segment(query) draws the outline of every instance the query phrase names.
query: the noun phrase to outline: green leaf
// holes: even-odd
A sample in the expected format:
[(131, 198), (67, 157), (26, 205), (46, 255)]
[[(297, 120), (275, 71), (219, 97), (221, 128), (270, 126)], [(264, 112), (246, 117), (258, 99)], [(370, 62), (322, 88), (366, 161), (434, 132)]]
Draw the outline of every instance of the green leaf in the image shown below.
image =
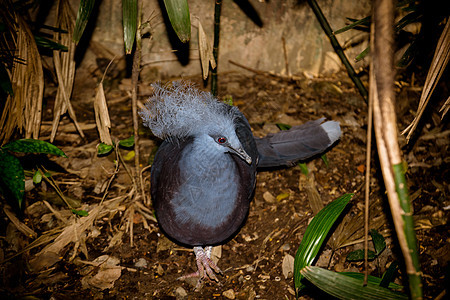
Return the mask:
[(47, 142), (41, 140), (31, 139), (21, 139), (8, 143), (1, 148), (12, 152), (23, 153), (32, 153), (47, 154), (51, 154), (64, 157), (67, 157), (64, 152), (54, 145)]
[(35, 184), (39, 184), (42, 180), (42, 175), (40, 171), (38, 169), (33, 176), (33, 181)]
[(301, 171), (304, 175), (308, 176), (309, 172), (309, 170), (306, 163), (298, 163), (299, 168), (300, 166)]
[(74, 42), (77, 43), (79, 42), (82, 36), (91, 14), (95, 3), (95, 0), (81, 0), (79, 5), (76, 22), (74, 32), (72, 37)]
[(64, 33), (68, 33), (68, 31), (61, 28), (56, 27), (43, 24), (40, 24), (41, 28), (44, 28), (54, 32)]
[(65, 46), (61, 44), (55, 42), (49, 39), (39, 36), (34, 36), (37, 46), (44, 48), (48, 48), (52, 50), (61, 50), (65, 52), (69, 51), (67, 50), (69, 49)]
[(82, 216), (84, 217), (89, 215), (87, 211), (83, 210), (79, 210), (74, 209), (70, 210), (73, 211), (71, 212), (77, 215)]
[(289, 130), (292, 126), (287, 124), (281, 123), (276, 123), (277, 127), (281, 130)]
[(354, 22), (338, 30), (334, 31), (334, 35), (337, 35), (344, 32), (354, 28), (361, 25), (366, 26), (370, 25), (371, 20), (371, 16), (369, 16), (359, 20), (349, 19), (350, 20)]
[(1, 149), (0, 150), (0, 183), (6, 187), (18, 203), (19, 208), (21, 208), (22, 203), (24, 195), (25, 185), (25, 181), (24, 171), (20, 162), (16, 157)]
[(119, 146), (127, 148), (130, 148), (134, 146), (134, 135), (126, 139), (119, 141)]
[(124, 160), (127, 161), (132, 160), (135, 156), (135, 151), (133, 150), (131, 151), (130, 151), (124, 156), (123, 157)]
[(386, 247), (386, 243), (384, 237), (376, 230), (371, 228), (370, 233), (372, 237), (372, 242), (373, 242), (376, 254), (377, 255), (379, 255)]
[(321, 158), (325, 164), (328, 169), (329, 165), (329, 164), (326, 154), (322, 154), (324, 155), (321, 155)]
[(123, 16), (124, 39), (126, 54), (130, 54), (132, 50), (136, 34), (137, 26), (137, 20), (138, 16), (137, 15), (138, 7), (137, 0), (122, 0)]
[[(393, 282), (388, 282), (388, 286), (383, 286), (382, 283), (384, 276), (383, 275), (383, 279), (381, 278), (369, 275), (368, 278), (368, 282), (372, 283), (373, 284), (379, 285), (386, 288), (387, 287), (391, 289), (400, 290), (404, 289), (402, 288), (404, 287)], [(358, 279), (363, 281), (364, 279), (364, 275), (363, 273), (353, 272), (340, 272), (340, 274)], [(392, 263), (391, 266), (393, 265)]]
[[(349, 261), (360, 261), (364, 260), (364, 249), (359, 249), (349, 253), (346, 258)], [(368, 260), (372, 260), (376, 258), (376, 254), (374, 251), (368, 250)]]
[[(393, 282), (394, 276), (396, 272), (398, 264), (395, 261), (391, 263), (389, 267), (383, 275), (380, 283), (378, 284), (383, 287), (387, 287), (392, 288)], [(400, 289), (398, 288), (397, 288), (395, 289)]]
[(233, 97), (231, 95), (227, 95), (227, 97), (226, 95), (222, 101), (223, 102), (228, 105), (231, 106), (233, 106)]
[(5, 67), (1, 62), (0, 64), (0, 88), (6, 93), (12, 96), (14, 95), (13, 91), (12, 86), (9, 75)]
[(303, 277), (300, 271), (305, 267), (311, 265), (318, 253), (329, 231), (354, 194), (346, 194), (330, 203), (316, 215), (308, 226), (303, 237), (296, 254), (294, 264), (294, 281), (297, 292), (302, 289), (303, 285), (301, 281)]
[(108, 145), (103, 143), (99, 143), (97, 147), (97, 154), (100, 155), (106, 155), (110, 153), (113, 149), (113, 147), (112, 145)]
[(408, 48), (405, 51), (402, 56), (397, 63), (397, 66), (400, 67), (404, 67), (408, 66), (411, 62), (417, 55), (420, 50), (420, 41), (419, 43), (417, 38), (416, 40), (412, 41), (412, 42)]
[(191, 31), (190, 16), (187, 0), (164, 0), (165, 7), (171, 24), (174, 30), (181, 42), (185, 43), (190, 40)]
[(389, 300), (394, 299), (402, 299), (407, 300), (408, 298), (405, 294), (393, 291), (370, 282), (365, 286), (363, 286), (363, 279), (354, 278), (343, 274), (312, 266), (306, 266), (301, 272), (302, 275), (317, 287), (329, 294), (340, 299), (351, 299), (380, 300), (385, 299)]
[(399, 33), (398, 32), (408, 25), (414, 23), (419, 22), (422, 16), (423, 16), (422, 12), (416, 11), (412, 11), (414, 12), (409, 13), (406, 15), (400, 20), (395, 24), (395, 32)]
[(368, 47), (364, 49), (355, 59), (356, 63), (357, 62), (361, 60), (366, 57), (370, 50), (370, 47)]

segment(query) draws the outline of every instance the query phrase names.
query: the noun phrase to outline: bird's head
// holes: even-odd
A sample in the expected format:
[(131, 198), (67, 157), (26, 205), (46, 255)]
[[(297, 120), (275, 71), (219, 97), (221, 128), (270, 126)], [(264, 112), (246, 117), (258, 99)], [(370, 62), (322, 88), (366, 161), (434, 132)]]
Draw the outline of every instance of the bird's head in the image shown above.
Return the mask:
[(171, 141), (181, 140), (188, 137), (202, 137), (202, 141), (206, 142), (220, 151), (237, 155), (249, 164), (253, 161), (243, 148), (235, 130), (235, 119), (237, 108), (231, 108), (225, 104), (217, 101), (210, 93), (200, 91), (194, 87), (191, 83), (179, 81), (164, 86), (158, 83), (152, 85), (154, 90), (154, 94), (147, 102), (144, 109), (139, 113), (143, 120), (145, 125), (149, 127), (156, 136)]
[(252, 159), (247, 153), (242, 146), (240, 141), (235, 132), (233, 126), (233, 130), (224, 130), (220, 133), (213, 133), (208, 135), (214, 142), (214, 147), (221, 151), (230, 153), (234, 154), (238, 156), (245, 161), (251, 166)]

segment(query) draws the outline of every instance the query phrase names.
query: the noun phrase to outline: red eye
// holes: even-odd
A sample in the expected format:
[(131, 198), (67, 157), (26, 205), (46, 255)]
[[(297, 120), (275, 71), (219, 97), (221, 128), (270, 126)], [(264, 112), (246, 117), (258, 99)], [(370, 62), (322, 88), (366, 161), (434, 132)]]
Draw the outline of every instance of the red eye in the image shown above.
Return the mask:
[(218, 143), (221, 144), (225, 143), (227, 140), (227, 139), (223, 137), (219, 137), (217, 140)]

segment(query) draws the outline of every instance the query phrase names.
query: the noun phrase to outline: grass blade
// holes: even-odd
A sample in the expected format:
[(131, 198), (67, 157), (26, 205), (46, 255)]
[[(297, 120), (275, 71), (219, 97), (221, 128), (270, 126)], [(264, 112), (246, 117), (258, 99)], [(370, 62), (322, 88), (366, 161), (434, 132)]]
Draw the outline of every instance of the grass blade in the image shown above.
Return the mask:
[(136, 34), (137, 24), (137, 0), (122, 0), (123, 14), (123, 19), (124, 39), (126, 54), (130, 54), (132, 50)]
[(79, 6), (76, 20), (75, 29), (72, 37), (74, 42), (77, 43), (79, 42), (82, 36), (89, 19), (95, 3), (95, 0), (81, 0)]
[(171, 24), (174, 30), (181, 42), (185, 43), (190, 40), (191, 32), (190, 15), (187, 0), (164, 0), (165, 7)]
[(300, 291), (303, 286), (301, 282), (303, 278), (301, 271), (304, 267), (311, 265), (318, 253), (329, 231), (354, 194), (345, 194), (329, 204), (315, 216), (307, 228), (296, 254), (294, 264), (294, 281), (297, 292)]
[(379, 300), (384, 299), (388, 300), (397, 299), (408, 299), (408, 297), (402, 293), (392, 291), (388, 289), (372, 283), (369, 281), (367, 285), (363, 287), (363, 279), (355, 278), (317, 267), (311, 266), (307, 266), (300, 273), (311, 282), (322, 290), (335, 297), (342, 299), (352, 299)]

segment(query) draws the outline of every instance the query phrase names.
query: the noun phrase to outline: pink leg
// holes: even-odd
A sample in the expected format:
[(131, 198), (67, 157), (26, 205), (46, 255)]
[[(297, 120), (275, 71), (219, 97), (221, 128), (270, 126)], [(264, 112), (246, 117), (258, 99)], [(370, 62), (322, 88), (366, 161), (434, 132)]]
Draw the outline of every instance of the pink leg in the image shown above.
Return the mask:
[(218, 278), (216, 277), (215, 273), (223, 274), (219, 267), (211, 260), (211, 251), (212, 247), (210, 246), (204, 248), (200, 247), (194, 247), (194, 251), (196, 258), (197, 268), (198, 266), (198, 271), (194, 273), (183, 276), (177, 279), (184, 280), (188, 278), (195, 277), (199, 277), (198, 284), (197, 282), (196, 289), (198, 289), (201, 287), (202, 283), (205, 279), (209, 280), (213, 280), (219, 282)]

